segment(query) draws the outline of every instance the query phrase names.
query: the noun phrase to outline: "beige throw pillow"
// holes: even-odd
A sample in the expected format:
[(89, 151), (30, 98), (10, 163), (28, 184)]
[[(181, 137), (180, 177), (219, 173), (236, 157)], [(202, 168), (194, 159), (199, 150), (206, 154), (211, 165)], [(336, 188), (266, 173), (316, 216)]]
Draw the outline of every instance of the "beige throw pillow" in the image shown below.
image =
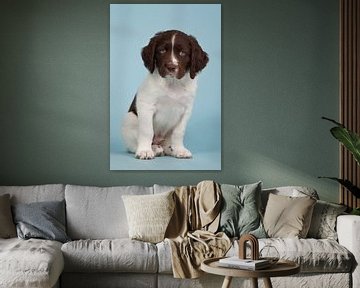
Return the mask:
[(15, 225), (13, 221), (11, 210), (10, 198), (9, 194), (5, 194), (5, 195), (0, 196), (0, 238), (12, 238), (17, 236), (16, 231)]
[(161, 242), (164, 238), (165, 232), (174, 210), (175, 204), (173, 196), (173, 191), (164, 193), (151, 195), (126, 195), (122, 196), (126, 212), (129, 229), (129, 238), (154, 243)]
[(267, 204), (263, 221), (264, 227), (269, 237), (290, 238), (297, 237), (302, 238), (306, 238), (310, 225), (312, 214), (316, 200), (310, 197), (292, 197), (270, 194), (269, 199)]

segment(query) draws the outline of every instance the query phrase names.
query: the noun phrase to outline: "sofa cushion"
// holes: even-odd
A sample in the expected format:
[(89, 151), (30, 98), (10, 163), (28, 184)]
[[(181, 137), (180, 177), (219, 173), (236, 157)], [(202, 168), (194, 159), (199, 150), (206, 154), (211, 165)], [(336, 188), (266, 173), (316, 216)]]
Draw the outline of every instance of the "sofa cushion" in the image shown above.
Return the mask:
[[(265, 246), (271, 246), (275, 247), (281, 259), (285, 259), (293, 261), (300, 265), (302, 273), (332, 273), (330, 272), (338, 273), (342, 272), (346, 273), (351, 271), (354, 264), (354, 259), (352, 254), (343, 246), (334, 240), (326, 239), (315, 239), (309, 238), (305, 239), (297, 238), (266, 238), (262, 239), (259, 239), (259, 251)], [(237, 255), (239, 247), (236, 240), (226, 256), (232, 256)], [(250, 255), (250, 249), (247, 250), (248, 258)], [(268, 255), (272, 257), (277, 255)]]
[(324, 239), (310, 239), (282, 238), (284, 239), (276, 238), (272, 238), (268, 239), (263, 239), (263, 246), (267, 245), (275, 247), (279, 253), (281, 258), (297, 262), (301, 267), (301, 272), (350, 272), (353, 266), (353, 255), (343, 246), (334, 240)]
[(261, 197), (262, 213), (263, 211), (264, 214), (267, 203), (270, 194), (293, 197), (303, 197), (310, 196), (310, 197), (315, 199), (319, 199), (319, 197), (315, 189), (309, 187), (299, 186), (283, 186), (285, 187), (280, 187), (264, 189), (262, 190)]
[(66, 234), (65, 221), (66, 223), (65, 214), (65, 200), (60, 201), (51, 201), (28, 203), (29, 204), (19, 203), (14, 205), (13, 208), (14, 220), (16, 224), (17, 232), (19, 238), (26, 239), (35, 238), (51, 240), (55, 240), (61, 242), (69, 241), (70, 239)]
[(154, 184), (153, 186), (154, 194), (169, 192), (175, 190), (175, 188), (178, 186), (172, 186), (164, 185)]
[(30, 287), (53, 287), (57, 281), (63, 269), (64, 265), (63, 256), (61, 252), (61, 243), (54, 241), (36, 239), (24, 240), (16, 238), (10, 239), (0, 239), (0, 287)]
[(305, 238), (309, 229), (313, 210), (316, 200), (308, 196), (306, 197), (292, 197), (270, 194), (269, 199), (267, 204), (263, 221), (265, 230), (269, 237), (298, 237)]
[(175, 206), (175, 201), (173, 195), (173, 191), (162, 193), (154, 195), (124, 195), (123, 197), (129, 229), (129, 238), (154, 243), (161, 242), (164, 238), (165, 233), (170, 220), (173, 214)]
[(157, 256), (156, 245), (149, 243), (135, 240), (125, 239), (106, 239), (102, 240), (81, 240), (68, 242), (63, 245), (61, 249), (63, 253), (65, 261), (65, 272), (121, 272), (144, 273), (155, 273), (158, 267), (157, 262)]
[(0, 196), (0, 238), (9, 238), (16, 237), (16, 231), (12, 216), (11, 209), (10, 198), (8, 194), (5, 194)]
[(336, 223), (337, 217), (345, 212), (347, 208), (345, 205), (341, 205), (318, 200), (315, 205), (313, 213), (310, 228), (307, 237), (311, 238), (322, 239), (326, 239), (326, 238), (330, 239), (337, 240)]
[(219, 231), (225, 232), (230, 237), (239, 237), (244, 234), (250, 233), (259, 238), (263, 238), (267, 236), (263, 227), (260, 215), (260, 206), (261, 182), (241, 186), (224, 184), (221, 185), (222, 199), (222, 203)]
[(153, 187), (133, 186), (103, 187), (105, 188), (87, 186), (67, 185), (65, 189), (67, 224), (67, 230), (68, 236), (72, 239), (105, 239), (128, 238), (128, 227), (125, 209), (122, 200), (122, 195), (132, 195), (153, 194)]
[(168, 241), (163, 241), (156, 244), (157, 249), (158, 263), (159, 265), (158, 272), (162, 274), (172, 274), (172, 264), (171, 255), (172, 251), (171, 249), (170, 242)]
[[(354, 264), (354, 259), (352, 254), (344, 247), (334, 240), (324, 239), (314, 239), (284, 238), (264, 238), (259, 240), (259, 251), (266, 245), (275, 247), (279, 254), (280, 258), (294, 261), (300, 265), (302, 273), (338, 273), (342, 272), (346, 273), (350, 272)], [(166, 274), (172, 273), (171, 256), (171, 249), (168, 241), (164, 241), (157, 244), (159, 267), (159, 273)], [(233, 256), (238, 255), (239, 248), (238, 241), (234, 241), (226, 256)], [(246, 253), (250, 258), (250, 246)]]
[(24, 186), (0, 186), (0, 195), (6, 194), (10, 194), (11, 204), (22, 203), (28, 203), (44, 201), (59, 201), (64, 200), (65, 185), (60, 184), (48, 184), (44, 185)]

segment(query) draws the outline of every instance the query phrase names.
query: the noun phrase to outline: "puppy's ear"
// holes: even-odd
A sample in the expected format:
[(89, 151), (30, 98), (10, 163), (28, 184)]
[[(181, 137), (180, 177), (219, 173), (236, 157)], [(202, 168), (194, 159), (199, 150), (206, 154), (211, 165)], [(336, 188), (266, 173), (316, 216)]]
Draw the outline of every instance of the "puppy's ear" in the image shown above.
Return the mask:
[(191, 79), (194, 79), (197, 73), (203, 69), (207, 64), (209, 60), (208, 56), (206, 52), (202, 50), (201, 46), (198, 43), (196, 39), (192, 36), (190, 36), (191, 46), (191, 56), (190, 71), (190, 75)]
[(151, 38), (149, 43), (147, 46), (143, 47), (141, 55), (145, 66), (150, 72), (151, 73), (153, 73), (155, 68), (155, 54), (157, 43), (158, 36), (156, 35), (152, 38)]

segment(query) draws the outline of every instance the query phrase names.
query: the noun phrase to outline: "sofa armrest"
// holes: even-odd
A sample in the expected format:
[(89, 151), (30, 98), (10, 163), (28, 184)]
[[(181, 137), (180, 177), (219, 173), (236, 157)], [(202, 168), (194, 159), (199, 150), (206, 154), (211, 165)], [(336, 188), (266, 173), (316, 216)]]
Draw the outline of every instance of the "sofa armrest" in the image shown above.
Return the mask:
[(342, 215), (337, 217), (337, 231), (339, 244), (345, 247), (354, 255), (356, 263), (352, 274), (353, 286), (351, 287), (360, 287), (360, 216), (352, 215)]

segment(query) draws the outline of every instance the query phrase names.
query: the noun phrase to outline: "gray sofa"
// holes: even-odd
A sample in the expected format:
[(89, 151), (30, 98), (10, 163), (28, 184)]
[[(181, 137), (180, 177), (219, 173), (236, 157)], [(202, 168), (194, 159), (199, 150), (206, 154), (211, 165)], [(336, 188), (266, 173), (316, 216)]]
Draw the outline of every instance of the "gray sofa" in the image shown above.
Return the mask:
[[(151, 187), (136, 186), (118, 187), (95, 187), (56, 184), (52, 185), (24, 186), (0, 186), (0, 195), (11, 194), (11, 204), (66, 200), (66, 222), (67, 234), (73, 240), (64, 244), (54, 241), (37, 239), (23, 240), (17, 238), (0, 239), (0, 288), (21, 287), (72, 287), (76, 288), (107, 287), (167, 287), (221, 287), (223, 277), (207, 274), (197, 279), (174, 279), (172, 275), (171, 250), (166, 241), (155, 244), (128, 239), (128, 225), (122, 195), (135, 195), (152, 194), (168, 191), (174, 187), (155, 185)], [(318, 239), (272, 238), (260, 239), (260, 247), (271, 244), (276, 247), (281, 257), (298, 262), (301, 266), (301, 273), (288, 277), (272, 278), (273, 287), (355, 287), (360, 287), (360, 270), (357, 264), (360, 260), (360, 216), (342, 215), (337, 217), (337, 225), (338, 241), (327, 239)], [(270, 192), (285, 195), (293, 195), (292, 187), (262, 190), (263, 205), (266, 205), (267, 196)], [(250, 283), (247, 279), (234, 279), (232, 286), (241, 285), (247, 288)], [(227, 255), (236, 255), (238, 249), (236, 240)], [(263, 281), (259, 281), (261, 288)]]

